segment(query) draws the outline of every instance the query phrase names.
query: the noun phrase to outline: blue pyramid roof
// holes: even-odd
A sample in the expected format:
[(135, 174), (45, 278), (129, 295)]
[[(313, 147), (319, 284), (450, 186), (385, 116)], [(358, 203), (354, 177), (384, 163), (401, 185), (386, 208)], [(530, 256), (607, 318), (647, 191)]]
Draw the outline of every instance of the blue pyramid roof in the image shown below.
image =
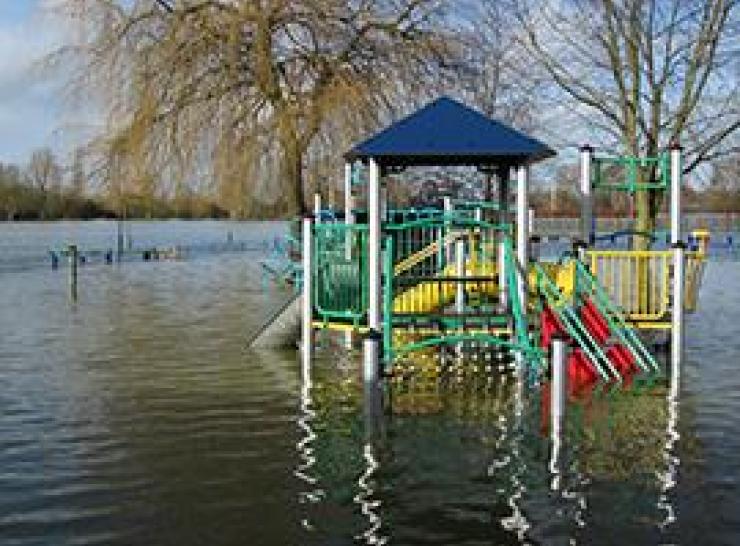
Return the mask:
[(554, 156), (555, 152), (546, 145), (504, 124), (494, 120), (448, 97), (441, 97), (354, 147), (344, 156), (349, 160), (366, 160), (372, 157), (384, 166), (403, 166), (418, 165), (435, 166), (458, 165), (484, 166), (529, 163)]

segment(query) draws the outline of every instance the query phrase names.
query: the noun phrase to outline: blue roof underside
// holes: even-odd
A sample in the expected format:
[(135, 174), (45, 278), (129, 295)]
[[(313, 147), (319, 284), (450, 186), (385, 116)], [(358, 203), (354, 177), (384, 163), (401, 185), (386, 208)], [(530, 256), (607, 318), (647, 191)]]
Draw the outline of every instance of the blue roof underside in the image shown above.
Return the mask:
[(442, 97), (392, 125), (355, 147), (346, 154), (347, 160), (366, 160), (374, 157), (383, 166), (399, 166), (420, 165), (431, 166), (464, 165), (478, 166), (511, 165), (529, 163), (554, 156), (555, 152), (543, 143), (486, 116), (448, 97)]

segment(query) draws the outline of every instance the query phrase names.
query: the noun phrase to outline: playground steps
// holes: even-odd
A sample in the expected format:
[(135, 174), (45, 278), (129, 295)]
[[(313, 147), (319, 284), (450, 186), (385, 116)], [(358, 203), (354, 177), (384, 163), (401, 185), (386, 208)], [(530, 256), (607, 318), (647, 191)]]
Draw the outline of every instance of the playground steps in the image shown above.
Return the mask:
[[(440, 308), (454, 300), (458, 284), (455, 280), (446, 281), (445, 278), (450, 277), (454, 278), (456, 274), (456, 268), (454, 264), (446, 266), (436, 279), (422, 281), (399, 294), (393, 300), (393, 313), (411, 312), (416, 313), (427, 313)], [(467, 262), (464, 276), (471, 278), (489, 277), (493, 280), (473, 284), (465, 283), (466, 296), (476, 296), (481, 291), (489, 295), (496, 295), (498, 290), (497, 283), (495, 277), (497, 273), (496, 264), (492, 262), (478, 264)]]
[(572, 274), (572, 279), (560, 278), (556, 284), (543, 270), (539, 270), (538, 287), (547, 302), (540, 315), (541, 329), (541, 347), (546, 348), (555, 334), (564, 335), (573, 345), (566, 368), (572, 392), (600, 380), (607, 382), (622, 382), (629, 379), (637, 372), (658, 371), (658, 365), (631, 328), (626, 324), (624, 316), (608, 297), (600, 284), (580, 262), (574, 260), (567, 266)]
[(541, 344), (543, 348), (549, 347), (551, 339), (555, 334), (565, 335), (574, 346), (569, 355), (567, 366), (568, 381), (573, 392), (598, 381), (601, 375), (599, 371), (607, 371), (608, 380), (621, 382), (640, 370), (633, 355), (627, 347), (619, 341), (618, 337), (612, 334), (607, 321), (592, 302), (586, 301), (580, 309), (578, 316), (588, 335), (583, 337), (581, 342), (588, 347), (582, 347), (569, 335), (553, 310), (548, 307), (543, 310), (541, 318)]
[(455, 241), (459, 238), (465, 235), (465, 231), (453, 231), (446, 236), (442, 241), (434, 241), (418, 251), (406, 257), (406, 258), (394, 265), (394, 274), (399, 275), (405, 272), (441, 251), (441, 249)]

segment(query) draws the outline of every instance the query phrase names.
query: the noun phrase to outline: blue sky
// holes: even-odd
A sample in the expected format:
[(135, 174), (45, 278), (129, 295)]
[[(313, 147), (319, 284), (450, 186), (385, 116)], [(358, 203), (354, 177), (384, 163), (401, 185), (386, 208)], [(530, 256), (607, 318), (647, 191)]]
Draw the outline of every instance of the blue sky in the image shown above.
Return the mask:
[(68, 147), (60, 127), (63, 102), (60, 98), (61, 82), (44, 74), (38, 67), (39, 60), (59, 43), (60, 30), (40, 9), (40, 0), (0, 0), (0, 84), (0, 161), (24, 163), (34, 148), (42, 146), (49, 146), (62, 155)]

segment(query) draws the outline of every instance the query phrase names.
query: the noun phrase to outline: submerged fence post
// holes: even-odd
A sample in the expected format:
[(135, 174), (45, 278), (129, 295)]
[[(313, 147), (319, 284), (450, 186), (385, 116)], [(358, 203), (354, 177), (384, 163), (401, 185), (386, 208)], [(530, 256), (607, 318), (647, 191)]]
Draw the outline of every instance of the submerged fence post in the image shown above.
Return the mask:
[(302, 229), (302, 244), (303, 248), (302, 255), (303, 276), (302, 311), (302, 343), (301, 347), (302, 353), (302, 361), (305, 372), (310, 366), (313, 351), (313, 333), (312, 329), (313, 307), (313, 303), (312, 299), (313, 293), (313, 263), (314, 259), (313, 252), (313, 219), (310, 215), (303, 218)]
[(684, 305), (685, 283), (685, 245), (681, 240), (672, 245), (673, 253), (674, 271), (672, 293), (673, 291), (672, 314), (672, 340), (671, 361), (674, 368), (680, 366), (683, 355), (684, 347)]
[(78, 247), (75, 245), (69, 245), (68, 248), (69, 272), (69, 282), (70, 296), (74, 299), (78, 298), (77, 297), (78, 262), (79, 264)]

